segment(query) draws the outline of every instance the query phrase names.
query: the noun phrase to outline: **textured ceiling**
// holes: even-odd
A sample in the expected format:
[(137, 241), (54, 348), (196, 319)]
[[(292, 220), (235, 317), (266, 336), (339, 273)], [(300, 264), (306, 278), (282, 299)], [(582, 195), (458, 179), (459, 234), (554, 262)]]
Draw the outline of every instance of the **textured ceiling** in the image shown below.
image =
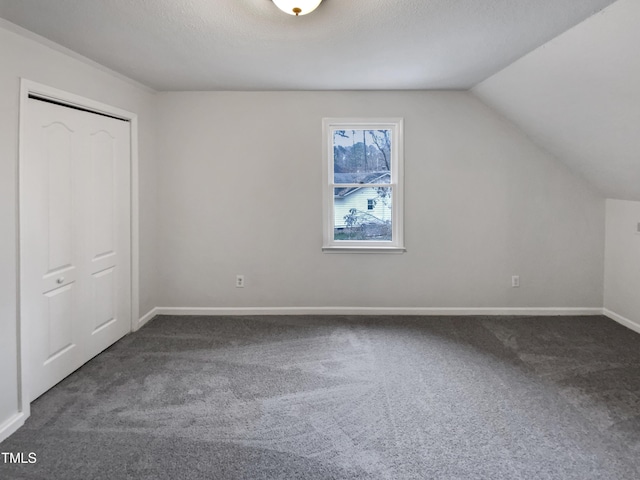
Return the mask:
[(614, 1), (607, 0), (325, 0), (314, 13), (298, 18), (281, 13), (270, 0), (0, 0), (0, 17), (25, 28), (157, 90), (331, 90), (354, 89), (468, 89), (501, 69)]

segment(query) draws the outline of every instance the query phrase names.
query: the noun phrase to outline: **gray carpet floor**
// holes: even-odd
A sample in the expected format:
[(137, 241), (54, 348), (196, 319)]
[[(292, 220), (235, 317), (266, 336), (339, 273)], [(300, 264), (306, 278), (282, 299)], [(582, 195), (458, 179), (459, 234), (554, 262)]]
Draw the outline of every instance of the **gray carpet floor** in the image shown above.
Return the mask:
[(124, 338), (32, 403), (32, 414), (25, 426), (0, 445), (1, 452), (36, 452), (37, 464), (0, 465), (0, 479), (90, 480), (95, 479), (543, 479), (640, 479), (640, 336), (601, 316), (573, 317), (246, 317), (183, 317), (159, 316), (138, 332)]

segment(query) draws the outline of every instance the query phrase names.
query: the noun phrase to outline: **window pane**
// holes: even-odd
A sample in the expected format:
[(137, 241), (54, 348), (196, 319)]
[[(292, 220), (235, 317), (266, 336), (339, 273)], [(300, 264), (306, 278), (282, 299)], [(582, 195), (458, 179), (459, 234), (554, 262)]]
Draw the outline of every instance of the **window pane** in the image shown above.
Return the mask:
[[(364, 187), (355, 189), (336, 189), (336, 191), (353, 190), (345, 195), (335, 195), (334, 200), (334, 240), (371, 241), (392, 241), (392, 202), (391, 187)], [(370, 204), (373, 208), (369, 209)]]
[(333, 130), (333, 151), (334, 183), (339, 184), (355, 183), (359, 184), (374, 183), (391, 183), (390, 175), (391, 169), (391, 147), (392, 131), (388, 129), (378, 130)]

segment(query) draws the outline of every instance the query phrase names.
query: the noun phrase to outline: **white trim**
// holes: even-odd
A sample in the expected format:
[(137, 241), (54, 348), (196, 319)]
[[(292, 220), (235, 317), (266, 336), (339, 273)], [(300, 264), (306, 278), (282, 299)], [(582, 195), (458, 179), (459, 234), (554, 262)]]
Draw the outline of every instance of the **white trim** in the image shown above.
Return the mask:
[(5, 440), (22, 426), (23, 426), (29, 414), (24, 412), (20, 412), (15, 414), (1, 425), (0, 426), (0, 442)]
[[(358, 249), (363, 249), (370, 253), (389, 252), (392, 248), (398, 253), (405, 252), (404, 243), (404, 119), (400, 117), (370, 118), (363, 117), (357, 118), (340, 118), (324, 117), (322, 123), (323, 199), (322, 203), (323, 223), (323, 252), (340, 253), (351, 253)], [(382, 129), (392, 130), (391, 161), (390, 183), (381, 185), (391, 189), (392, 213), (392, 241), (370, 241), (334, 240), (335, 214), (335, 188), (351, 188), (358, 187), (362, 188), (375, 187), (377, 184), (336, 184), (334, 176), (333, 145), (333, 131), (342, 129), (349, 130), (353, 129), (357, 130)], [(380, 251), (374, 249), (379, 247)]]
[(322, 251), (326, 253), (355, 253), (359, 254), (378, 253), (388, 253), (397, 254), (406, 252), (406, 248), (402, 247), (373, 247), (366, 245), (368, 246), (326, 246), (322, 248)]
[(17, 299), (16, 300), (17, 319), (16, 330), (17, 360), (16, 364), (17, 368), (18, 410), (16, 417), (24, 416), (20, 427), (30, 415), (30, 405), (26, 389), (27, 382), (25, 369), (28, 344), (26, 337), (23, 333), (22, 308), (21, 300), (22, 296), (22, 251), (21, 228), (21, 208), (22, 204), (21, 199), (22, 193), (21, 176), (21, 166), (24, 150), (23, 132), (25, 131), (25, 116), (26, 104), (29, 92), (28, 86), (23, 79), (21, 79), (20, 88), (19, 111), (19, 137), (17, 167), (17, 183), (18, 181), (16, 206), (17, 226), (16, 233), (17, 237), (16, 250), (17, 263), (16, 280)]
[(584, 315), (597, 315), (602, 314), (602, 308), (487, 308), (483, 307), (475, 308), (394, 307), (339, 307), (334, 307), (156, 307), (152, 312), (156, 315), (227, 316), (244, 315), (413, 315), (436, 316), (458, 316), (475, 315), (488, 316), (492, 315), (527, 316), (561, 316)]
[(65, 55), (92, 67), (100, 71), (108, 74), (128, 84), (150, 93), (157, 93), (156, 90), (125, 75), (109, 68), (89, 58), (33, 32), (0, 17), (0, 27), (26, 38)]
[(136, 331), (139, 329), (152, 319), (158, 314), (158, 309), (159, 308), (155, 307), (148, 312), (138, 320), (137, 325), (135, 329)]
[(403, 253), (407, 251), (407, 249), (403, 247), (372, 247), (368, 245), (362, 246), (360, 244), (352, 246), (346, 245), (342, 245), (335, 247), (322, 247), (322, 251), (325, 253)]
[(21, 78), (21, 89), (25, 88), (27, 97), (31, 94), (47, 99), (50, 99), (71, 106), (78, 107), (99, 113), (103, 113), (107, 115), (118, 117), (124, 120), (132, 120), (138, 116), (131, 112), (115, 107), (78, 95), (23, 78)]
[(141, 326), (137, 320), (140, 314), (139, 297), (139, 206), (139, 171), (138, 138), (138, 120), (137, 115), (131, 113), (130, 124), (130, 208), (130, 227), (131, 243), (130, 247), (131, 289), (131, 331), (135, 331)]
[(636, 333), (640, 333), (640, 324), (605, 308), (604, 308), (602, 312), (604, 315), (622, 325), (636, 332)]
[(139, 234), (138, 227), (139, 223), (138, 146), (138, 123), (137, 114), (65, 91), (25, 79), (21, 77), (20, 90), (19, 120), (18, 173), (17, 185), (18, 197), (17, 207), (18, 229), (17, 256), (18, 260), (17, 283), (18, 298), (17, 302), (18, 318), (17, 333), (18, 357), (17, 361), (18, 369), (19, 410), (17, 415), (24, 417), (22, 424), (28, 418), (30, 411), (29, 399), (26, 390), (27, 381), (24, 366), (26, 362), (27, 340), (22, 333), (21, 296), (21, 280), (20, 261), (21, 257), (20, 224), (20, 210), (22, 194), (20, 168), (24, 150), (24, 114), (30, 94), (49, 99), (65, 104), (121, 118), (130, 122), (131, 136), (131, 180), (130, 184), (131, 192), (131, 318), (130, 332), (136, 330), (139, 324)]

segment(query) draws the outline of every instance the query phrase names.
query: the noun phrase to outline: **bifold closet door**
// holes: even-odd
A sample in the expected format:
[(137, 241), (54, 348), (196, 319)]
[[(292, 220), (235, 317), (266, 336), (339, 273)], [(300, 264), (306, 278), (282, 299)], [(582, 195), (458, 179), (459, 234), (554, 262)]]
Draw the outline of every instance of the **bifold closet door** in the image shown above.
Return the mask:
[(31, 400), (36, 398), (124, 335), (130, 330), (131, 276), (130, 241), (130, 131), (128, 122), (29, 98), (24, 115), (23, 150), (20, 164), (21, 274), (21, 312), (27, 347), (26, 377)]

